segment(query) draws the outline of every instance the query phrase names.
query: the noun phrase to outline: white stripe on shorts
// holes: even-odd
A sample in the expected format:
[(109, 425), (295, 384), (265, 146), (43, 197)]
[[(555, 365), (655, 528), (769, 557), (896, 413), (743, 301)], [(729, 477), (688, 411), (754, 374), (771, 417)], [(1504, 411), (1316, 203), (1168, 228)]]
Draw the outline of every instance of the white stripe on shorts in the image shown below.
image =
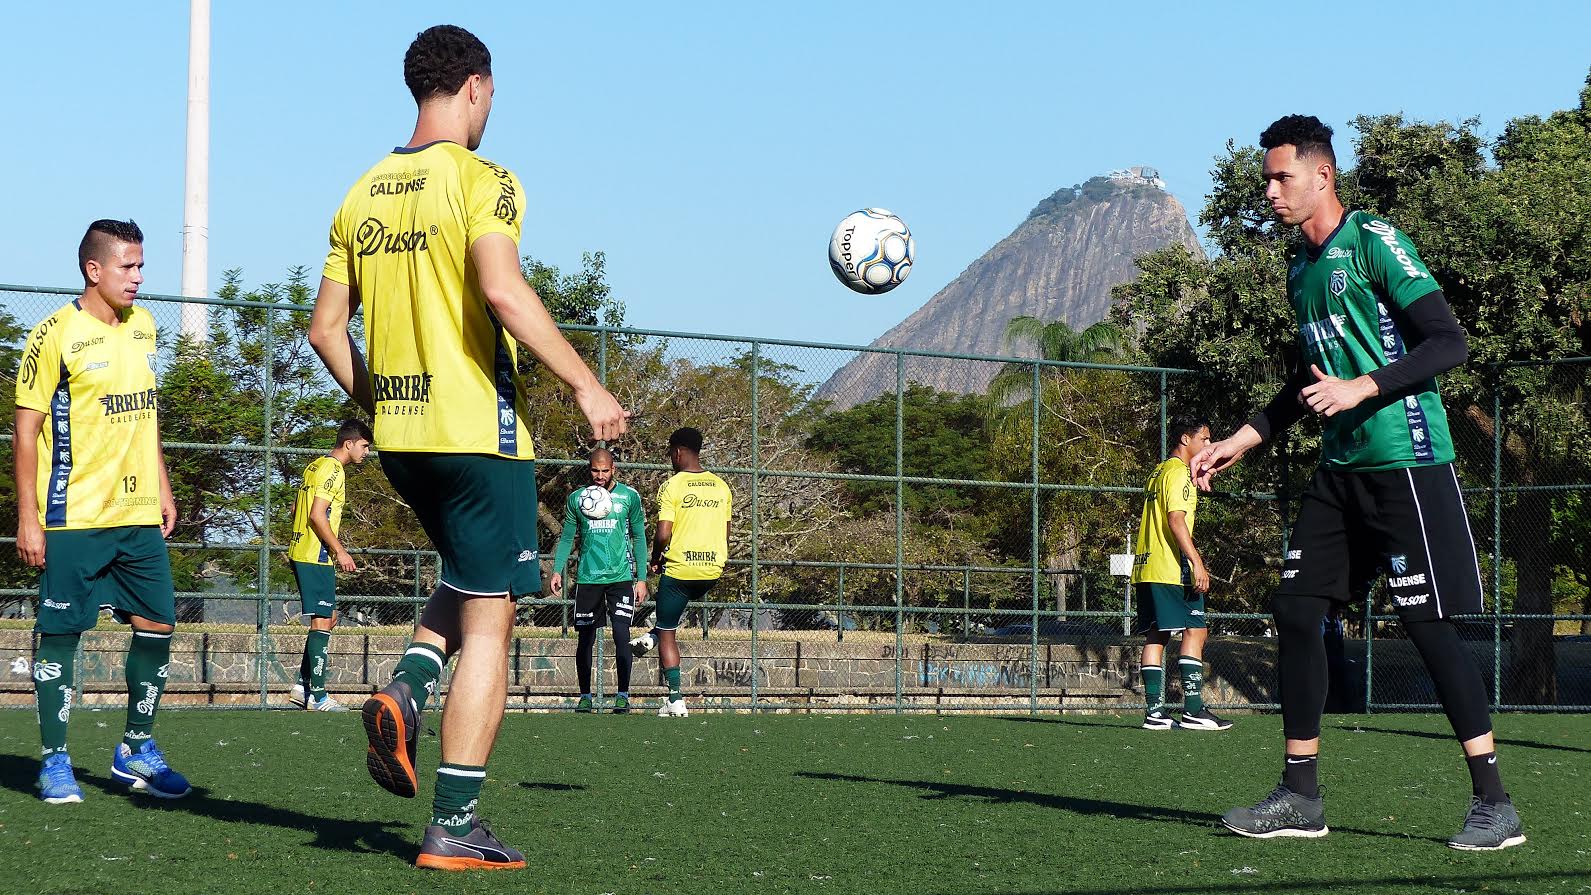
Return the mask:
[(1420, 528), (1426, 555), (1428, 576), (1436, 606), (1438, 618), (1444, 618), (1445, 614), (1442, 608), (1440, 594), (1435, 574), (1434, 565), (1430, 552), (1423, 514), (1410, 468), (1404, 468), (1411, 488), (1411, 493), (1420, 523)]

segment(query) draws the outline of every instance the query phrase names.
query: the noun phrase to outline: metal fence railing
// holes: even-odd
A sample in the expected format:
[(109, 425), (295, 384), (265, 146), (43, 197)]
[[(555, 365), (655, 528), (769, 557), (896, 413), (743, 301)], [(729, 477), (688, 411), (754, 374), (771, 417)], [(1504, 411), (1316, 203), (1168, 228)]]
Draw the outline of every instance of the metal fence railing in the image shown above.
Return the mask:
[[(736, 492), (731, 565), (709, 601), (691, 605), (681, 642), (687, 691), (721, 708), (921, 711), (1142, 707), (1124, 581), (1109, 574), (1108, 554), (1129, 552), (1145, 477), (1168, 450), (1168, 418), (1177, 408), (1206, 406), (1224, 384), (1190, 370), (965, 355), (570, 324), (564, 331), (634, 417), (631, 432), (614, 444), (622, 478), (649, 499), (667, 474), (661, 448), (672, 428), (694, 424), (708, 435), (704, 459)], [(211, 339), (201, 346), (175, 339), (179, 297), (141, 295), (159, 323), (162, 433), (183, 520), (170, 542), (179, 593), (170, 705), (284, 705), (306, 630), (291, 617), (296, 596), (283, 558), (293, 493), (304, 462), (328, 448), (336, 416), (350, 409), (305, 344), (306, 293), (289, 285), (209, 299)], [(1591, 472), (1554, 446), (1574, 432), (1543, 430), (1543, 414), (1520, 406), (1502, 374), (1485, 394), (1448, 399), (1480, 562), (1488, 583), (1487, 612), (1463, 627), (1501, 710), (1591, 710), (1591, 602), (1574, 537), (1591, 530)], [(1218, 580), (1210, 598), (1207, 702), (1225, 708), (1274, 708), (1275, 657), (1266, 605), (1284, 547), (1290, 502), (1308, 471), (1281, 456), (1252, 460), (1200, 508), (1198, 538)], [(388, 675), (436, 575), (436, 556), (378, 470), (351, 470), (344, 534), (362, 568), (338, 579), (344, 618), (334, 637), (328, 683), (337, 692), (368, 692)], [(1333, 659), (1333, 706), (1345, 710), (1428, 710), (1436, 704), (1423, 668), (1375, 593), (1327, 633)], [(521, 599), (511, 670), (512, 707), (569, 708), (576, 694), (570, 601), (527, 595)], [(554, 382), (534, 366), (527, 369), (538, 461), (545, 577), (564, 497), (583, 482), (581, 422)], [(17, 347), (28, 329), (77, 291), (0, 285), (3, 401), (13, 400)], [(0, 559), (0, 668), (28, 655), (35, 578), (7, 547)], [(84, 638), (83, 699), (117, 700), (124, 635), (105, 629)], [(1507, 368), (1581, 396), (1591, 364), (1573, 362)], [(28, 679), (16, 674), (0, 683), (0, 705), (32, 706)], [(608, 646), (599, 640), (598, 700), (615, 687)], [(654, 657), (636, 664), (639, 696), (659, 681)], [(15, 512), (15, 493), (5, 490), (0, 514)]]

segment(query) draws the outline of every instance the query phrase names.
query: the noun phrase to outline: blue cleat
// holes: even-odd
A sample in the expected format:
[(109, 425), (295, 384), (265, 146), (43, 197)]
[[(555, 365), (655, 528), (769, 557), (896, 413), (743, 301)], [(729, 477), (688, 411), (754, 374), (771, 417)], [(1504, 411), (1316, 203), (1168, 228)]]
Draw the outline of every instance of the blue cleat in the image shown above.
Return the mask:
[(150, 740), (144, 743), (136, 753), (124, 743), (117, 745), (111, 773), (113, 778), (135, 790), (144, 790), (157, 797), (172, 799), (184, 797), (192, 790), (185, 777), (170, 768), (154, 741)]
[(43, 801), (49, 804), (81, 803), (83, 799), (83, 791), (76, 781), (70, 759), (66, 753), (58, 752), (45, 758), (37, 783)]

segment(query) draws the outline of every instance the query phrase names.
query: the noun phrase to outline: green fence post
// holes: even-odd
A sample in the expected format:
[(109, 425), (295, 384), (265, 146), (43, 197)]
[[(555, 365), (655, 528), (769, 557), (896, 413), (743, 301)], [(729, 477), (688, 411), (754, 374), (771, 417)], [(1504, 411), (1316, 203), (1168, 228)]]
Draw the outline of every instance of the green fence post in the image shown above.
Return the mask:
[(963, 569), (963, 612), (962, 617), (963, 637), (964, 641), (970, 638), (970, 569)]
[(1035, 362), (1032, 367), (1031, 434), (1030, 547), (1031, 573), (1030, 588), (1032, 619), (1030, 642), (1030, 714), (1036, 714), (1038, 706), (1037, 684), (1039, 675), (1038, 664), (1038, 645), (1040, 614), (1040, 505), (1039, 437), (1040, 413), (1041, 365)]
[(751, 461), (752, 472), (751, 477), (752, 496), (751, 503), (752, 528), (751, 545), (751, 590), (752, 606), (750, 619), (751, 635), (751, 686), (750, 699), (753, 713), (757, 707), (759, 670), (758, 659), (758, 609), (760, 604), (758, 559), (760, 535), (759, 491), (760, 471), (760, 413), (759, 390), (761, 352), (759, 343), (754, 341), (751, 345)]
[(904, 460), (903, 446), (904, 436), (904, 354), (898, 351), (895, 354), (896, 365), (895, 390), (896, 395), (895, 422), (895, 487), (896, 492), (895, 599), (895, 709), (898, 715), (904, 708), (903, 693), (902, 664), (904, 656), (903, 640), (904, 604)]
[(1375, 626), (1373, 597), (1367, 593), (1365, 601), (1366, 639), (1365, 697), (1366, 713), (1371, 715), (1374, 709), (1373, 690), (1373, 646), (1375, 635)]
[(836, 616), (837, 642), (843, 642), (845, 624), (843, 615), (845, 582), (845, 563), (839, 563), (837, 582), (837, 607)]
[(1160, 458), (1163, 462), (1169, 453), (1168, 408), (1169, 401), (1168, 392), (1168, 376), (1167, 372), (1160, 372), (1159, 377), (1159, 399)]
[(1500, 375), (1495, 377), (1493, 406), (1494, 416), (1492, 499), (1493, 518), (1492, 559), (1492, 582), (1494, 609), (1494, 653), (1493, 710), (1501, 703), (1501, 564), (1501, 467), (1503, 422), (1500, 393), (1502, 384)]
[(258, 564), (258, 602), (257, 607), (258, 647), (257, 668), (260, 691), (260, 710), (268, 709), (269, 594), (269, 559), (271, 540), (271, 496), (274, 383), (274, 308), (265, 308), (266, 323), (264, 337), (264, 367), (262, 371), (263, 413), (263, 462), (261, 542)]

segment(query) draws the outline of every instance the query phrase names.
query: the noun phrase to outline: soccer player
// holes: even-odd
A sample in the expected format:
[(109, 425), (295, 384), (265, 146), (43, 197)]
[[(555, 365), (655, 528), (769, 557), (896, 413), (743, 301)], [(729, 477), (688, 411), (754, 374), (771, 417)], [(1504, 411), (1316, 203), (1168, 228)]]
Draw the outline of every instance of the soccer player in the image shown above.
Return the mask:
[(590, 519), (578, 509), (578, 490), (566, 499), (562, 531), (556, 549), (549, 589), (555, 596), (562, 595), (564, 569), (578, 534), (581, 551), (575, 586), (575, 626), (578, 634), (577, 667), (581, 692), (576, 712), (593, 711), (591, 683), (594, 645), (605, 618), (610, 616), (615, 650), (618, 690), (612, 707), (615, 713), (629, 712), (629, 686), (633, 661), (630, 645), (630, 628), (637, 604), (646, 600), (646, 577), (639, 558), (646, 545), (644, 507), (636, 490), (615, 480), (614, 456), (607, 449), (597, 448), (587, 460), (592, 484), (609, 490), (613, 507), (605, 519)]
[(349, 463), (362, 464), (369, 452), (373, 436), (366, 423), (350, 418), (339, 425), (336, 447), (328, 455), (315, 459), (305, 468), (303, 484), (297, 492), (293, 520), (293, 541), (288, 554), (301, 597), (301, 614), (310, 617), (310, 632), (306, 639), (299, 680), (291, 689), (290, 701), (311, 711), (346, 712), (347, 707), (327, 695), (324, 684), (330, 633), (336, 622), (335, 569), (353, 573), (358, 568), (338, 538), (345, 499), (344, 467)]
[(38, 781), (42, 799), (50, 805), (83, 801), (65, 744), (74, 691), (75, 655), (82, 632), (93, 629), (102, 606), (133, 630), (124, 667), (128, 691), (126, 727), (114, 754), (111, 775), (115, 781), (162, 798), (178, 798), (190, 793), (188, 780), (169, 767), (153, 736), (155, 715), (164, 689), (175, 622), (173, 582), (165, 539), (178, 518), (159, 437), (156, 376), (157, 328), (149, 312), (134, 305), (143, 276), (143, 233), (133, 221), (97, 220), (90, 225), (77, 250), (84, 292), (38, 324), (28, 338), (17, 376), (14, 449), (14, 470), (18, 505), (17, 550), (22, 563), (42, 570), (36, 625), (38, 644), (33, 668), (44, 761)]
[(1338, 197), (1331, 129), (1315, 118), (1295, 115), (1277, 120), (1261, 136), (1267, 197), (1280, 223), (1300, 227), (1304, 241), (1288, 258), (1287, 289), (1297, 318), (1304, 357), (1280, 393), (1235, 434), (1204, 449), (1194, 460), (1195, 483), (1207, 491), (1212, 477), (1311, 411), (1323, 419), (1322, 461), (1300, 503), (1273, 608), (1277, 630), (1286, 759), (1281, 784), (1254, 807), (1231, 810), (1222, 822), (1247, 837), (1322, 836), (1328, 832), (1317, 777), (1320, 725), (1329, 674), (1321, 631), (1326, 612), (1382, 574), (1401, 622), (1421, 655), (1469, 765), (1473, 796), (1461, 830), (1447, 842), (1453, 849), (1496, 850), (1525, 842), (1519, 818), (1501, 782), (1484, 683), (1453, 622), (1453, 616), (1482, 610), (1482, 584), (1454, 461), (1455, 455), (1435, 377), (1467, 360), (1466, 336), (1410, 239), (1388, 222), (1370, 213), (1345, 210)]
[[(516, 175), (476, 154), (491, 110), (494, 86), (490, 55), (483, 42), (461, 27), (442, 25), (418, 34), (404, 58), (404, 79), (419, 109), (411, 139), (376, 162), (349, 190), (331, 226), (329, 252), (311, 323), (310, 341), (337, 382), (371, 413), (382, 467), (398, 494), (412, 507), (440, 557), (440, 578), (390, 683), (363, 704), (362, 715), (369, 741), (367, 767), (378, 784), (404, 798), (416, 795), (415, 753), (419, 716), (452, 655), (458, 657), (441, 722), (441, 756), (431, 817), (417, 859), (418, 866), (448, 870), (523, 868), (523, 854), (501, 843), (475, 814), (486, 765), (502, 720), (515, 595), (541, 591), (535, 524), (536, 490), (527, 402), (517, 369), (519, 344), (568, 386), (599, 441), (624, 433), (628, 416), (566, 341), (521, 272), (519, 248), (525, 195)], [(365, 351), (357, 350), (347, 329), (352, 313), (363, 304)]]
[(1205, 709), (1201, 694), (1203, 675), (1202, 651), (1206, 641), (1205, 598), (1210, 586), (1209, 574), (1192, 538), (1198, 500), (1188, 462), (1210, 443), (1210, 426), (1201, 419), (1184, 415), (1173, 420), (1167, 434), (1177, 442), (1169, 457), (1157, 466), (1149, 479), (1136, 542), (1132, 580), (1137, 604), (1137, 632), (1146, 636), (1140, 669), (1148, 708), (1142, 727), (1152, 730), (1167, 730), (1178, 724), (1164, 708), (1164, 652), (1173, 633), (1182, 633), (1178, 667), (1185, 707), (1179, 726), (1189, 730), (1227, 730), (1232, 724)]
[(650, 572), (662, 574), (656, 593), (656, 617), (653, 629), (659, 652), (659, 660), (670, 692), (659, 710), (659, 717), (686, 717), (688, 713), (681, 691), (680, 658), (676, 634), (689, 601), (703, 598), (720, 578), (727, 559), (729, 525), (732, 512), (732, 497), (728, 485), (719, 477), (704, 470), (699, 459), (704, 437), (698, 429), (686, 427), (672, 432), (668, 445), (668, 457), (675, 472), (660, 488), (658, 497), (659, 521), (654, 536)]

